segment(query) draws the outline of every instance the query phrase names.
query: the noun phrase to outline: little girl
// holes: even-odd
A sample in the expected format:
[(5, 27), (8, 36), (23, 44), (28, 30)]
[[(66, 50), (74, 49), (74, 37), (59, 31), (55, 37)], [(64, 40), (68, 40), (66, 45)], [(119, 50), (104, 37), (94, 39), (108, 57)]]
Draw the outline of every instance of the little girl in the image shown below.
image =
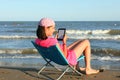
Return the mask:
[[(44, 47), (49, 47), (54, 45), (58, 45), (61, 50), (66, 58), (68, 60), (69, 64), (73, 65), (78, 70), (85, 71), (87, 75), (90, 74), (95, 74), (99, 72), (99, 70), (92, 69), (91, 66), (90, 62), (91, 58), (90, 59), (91, 55), (91, 51), (90, 42), (87, 40), (79, 40), (73, 43), (68, 46), (66, 46), (67, 37), (65, 34), (65, 36), (62, 42), (63, 42), (62, 46), (58, 41), (57, 38), (54, 38), (52, 37), (54, 32), (55, 32), (55, 23), (52, 19), (48, 18), (42, 18), (39, 23), (38, 26), (36, 33), (37, 37), (36, 41), (35, 39), (36, 44), (37, 44)], [(85, 56), (85, 68), (80, 68), (79, 66), (79, 62), (77, 62), (77, 58), (79, 58), (83, 52), (84, 56)]]

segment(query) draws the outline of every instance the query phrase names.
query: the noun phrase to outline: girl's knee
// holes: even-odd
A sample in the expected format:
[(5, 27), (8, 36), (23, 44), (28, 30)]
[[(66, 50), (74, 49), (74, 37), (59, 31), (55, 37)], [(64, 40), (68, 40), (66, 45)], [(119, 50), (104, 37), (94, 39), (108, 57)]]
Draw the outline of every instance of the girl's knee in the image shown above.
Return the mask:
[(82, 42), (84, 42), (89, 45), (90, 45), (90, 41), (87, 39), (86, 39)]

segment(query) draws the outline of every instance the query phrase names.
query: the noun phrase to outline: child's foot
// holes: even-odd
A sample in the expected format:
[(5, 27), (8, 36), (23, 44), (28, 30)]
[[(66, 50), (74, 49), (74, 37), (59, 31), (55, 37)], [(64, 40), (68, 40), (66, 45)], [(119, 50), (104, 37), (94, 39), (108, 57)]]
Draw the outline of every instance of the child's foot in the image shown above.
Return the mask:
[(76, 68), (76, 70), (81, 71), (85, 71), (86, 68), (80, 67), (78, 68)]
[(86, 69), (86, 74), (88, 75), (92, 74), (96, 74), (100, 72), (99, 70), (91, 69)]

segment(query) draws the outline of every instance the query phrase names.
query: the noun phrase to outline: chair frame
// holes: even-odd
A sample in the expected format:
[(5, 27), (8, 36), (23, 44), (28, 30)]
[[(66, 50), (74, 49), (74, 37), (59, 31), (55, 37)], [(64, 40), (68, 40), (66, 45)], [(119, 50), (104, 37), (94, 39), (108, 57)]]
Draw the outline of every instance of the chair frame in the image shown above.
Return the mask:
[[(52, 62), (57, 63), (51, 60), (46, 58), (47, 57), (42, 56), (40, 50), (39, 52), (39, 47), (42, 47), (38, 45), (33, 41), (31, 41), (34, 46), (37, 50), (38, 52), (46, 62), (46, 64), (44, 64), (42, 68), (38, 71), (38, 76), (40, 76), (41, 72), (49, 65), (55, 68), (56, 70), (61, 71), (62, 71), (62, 70), (55, 66), (50, 62)], [(79, 75), (81, 76), (84, 75), (75, 69), (73, 68), (75, 67), (71, 65), (67, 62), (66, 58), (64, 58), (67, 64), (65, 65), (58, 64), (58, 65), (65, 66), (66, 66), (66, 68), (62, 73), (56, 80), (60, 80), (66, 72), (70, 69), (74, 72), (75, 72)], [(79, 61), (85, 58), (84, 57), (83, 55), (81, 56), (80, 57), (77, 61)], [(57, 45), (54, 46), (58, 49)], [(62, 53), (60, 54), (64, 55)], [(63, 57), (64, 57), (65, 56), (63, 56)]]

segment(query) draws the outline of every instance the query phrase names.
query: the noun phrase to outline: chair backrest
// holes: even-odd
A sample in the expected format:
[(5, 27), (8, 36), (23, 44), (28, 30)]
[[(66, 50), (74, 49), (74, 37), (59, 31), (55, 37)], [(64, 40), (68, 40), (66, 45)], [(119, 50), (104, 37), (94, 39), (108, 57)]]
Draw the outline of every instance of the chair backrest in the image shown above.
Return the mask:
[(39, 53), (44, 59), (48, 59), (60, 65), (68, 65), (69, 64), (65, 57), (64, 56), (62, 52), (57, 45), (52, 46), (48, 48), (37, 45), (34, 41), (31, 41), (36, 49), (37, 49)]

